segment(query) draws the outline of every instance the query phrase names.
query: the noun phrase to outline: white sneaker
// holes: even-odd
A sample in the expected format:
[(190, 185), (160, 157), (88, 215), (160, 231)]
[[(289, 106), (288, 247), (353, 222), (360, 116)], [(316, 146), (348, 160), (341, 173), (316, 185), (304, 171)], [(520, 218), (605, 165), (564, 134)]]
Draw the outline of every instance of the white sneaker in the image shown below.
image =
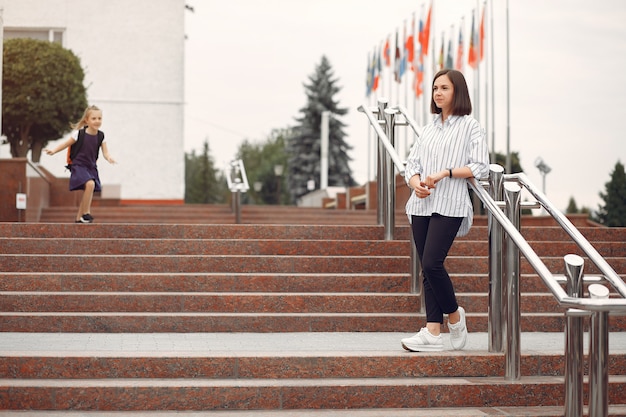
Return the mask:
[(411, 337), (402, 339), (401, 342), (403, 348), (410, 351), (419, 352), (426, 352), (443, 351), (443, 340), (441, 335), (436, 336), (432, 335), (426, 327), (423, 327), (418, 333)]
[(465, 311), (463, 307), (457, 307), (460, 314), (460, 321), (454, 324), (448, 323), (448, 327), (450, 331), (450, 341), (453, 349), (458, 350), (462, 349), (465, 345), (467, 341), (468, 333), (466, 323), (466, 315)]

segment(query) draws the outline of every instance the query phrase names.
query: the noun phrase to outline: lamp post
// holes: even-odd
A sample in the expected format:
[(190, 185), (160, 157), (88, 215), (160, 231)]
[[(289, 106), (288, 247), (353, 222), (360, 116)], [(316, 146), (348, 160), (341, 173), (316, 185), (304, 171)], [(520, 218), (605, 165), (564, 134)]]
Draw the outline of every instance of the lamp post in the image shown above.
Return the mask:
[(274, 173), (276, 177), (277, 181), (277, 198), (276, 200), (278, 205), (282, 204), (281, 203), (281, 177), (283, 174), (283, 165), (279, 164), (278, 164), (274, 166)]
[(541, 157), (538, 157), (535, 161), (535, 165), (539, 170), (542, 175), (542, 191), (545, 196), (546, 192), (546, 175), (551, 171), (551, 167), (546, 164)]

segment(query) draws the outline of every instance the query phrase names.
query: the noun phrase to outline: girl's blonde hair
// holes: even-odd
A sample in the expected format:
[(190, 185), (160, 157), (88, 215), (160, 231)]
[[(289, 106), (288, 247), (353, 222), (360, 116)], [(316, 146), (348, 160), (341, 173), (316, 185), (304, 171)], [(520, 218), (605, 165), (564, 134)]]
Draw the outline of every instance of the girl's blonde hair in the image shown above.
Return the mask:
[(87, 121), (90, 112), (93, 111), (101, 111), (97, 106), (93, 105), (86, 107), (81, 119), (78, 122), (74, 123), (70, 123), (71, 128), (74, 129), (80, 129), (87, 125), (86, 121)]

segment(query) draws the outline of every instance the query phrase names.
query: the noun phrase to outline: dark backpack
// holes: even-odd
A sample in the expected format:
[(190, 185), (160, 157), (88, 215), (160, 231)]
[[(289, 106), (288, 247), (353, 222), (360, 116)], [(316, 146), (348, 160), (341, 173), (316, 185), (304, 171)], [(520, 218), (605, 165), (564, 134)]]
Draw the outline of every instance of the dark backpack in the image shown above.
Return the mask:
[[(66, 161), (67, 163), (66, 168), (71, 170), (72, 161), (76, 156), (80, 150), (84, 142), (85, 128), (83, 128), (78, 130), (78, 136), (76, 142), (68, 148), (67, 153)], [(104, 133), (98, 129), (97, 138), (98, 136), (98, 151), (102, 144), (104, 137)], [(98, 158), (99, 150), (96, 156), (96, 161)]]

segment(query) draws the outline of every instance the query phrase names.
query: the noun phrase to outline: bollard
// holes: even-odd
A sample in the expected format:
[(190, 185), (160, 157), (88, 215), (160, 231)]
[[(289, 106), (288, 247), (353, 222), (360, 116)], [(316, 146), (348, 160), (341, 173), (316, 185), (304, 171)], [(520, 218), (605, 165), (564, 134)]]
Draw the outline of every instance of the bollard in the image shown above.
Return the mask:
[[(565, 417), (583, 417), (583, 385), (584, 367), (583, 344), (583, 324), (584, 312), (576, 309), (570, 309), (566, 312), (565, 347)], [(583, 296), (583, 271), (584, 261), (582, 257), (573, 254), (569, 254), (564, 257), (566, 275), (568, 279), (566, 289), (569, 296), (580, 298)]]
[[(608, 344), (609, 340), (608, 321), (608, 311), (596, 311), (592, 314), (591, 323), (589, 357), (589, 417), (606, 417), (608, 414), (608, 363), (609, 353)], [(598, 299), (609, 299), (609, 289), (603, 285), (599, 284), (591, 284), (588, 289), (591, 298)]]
[[(488, 326), (489, 352), (503, 352), (503, 342), (504, 336), (503, 325), (503, 288), (502, 284), (503, 274), (503, 269), (502, 265), (503, 255), (502, 251), (503, 231), (502, 227), (498, 222), (493, 219), (493, 215), (489, 211), (488, 216), (489, 244), (489, 265)], [(504, 169), (502, 166), (495, 164), (490, 165), (489, 187), (491, 197), (496, 201), (502, 201), (502, 189)]]
[[(519, 281), (520, 261), (520, 254), (519, 249), (514, 243), (511, 237), (507, 235), (506, 241), (506, 295), (505, 299), (506, 329), (505, 372), (505, 379), (510, 380), (519, 380), (521, 377), (521, 325)], [(520, 227), (520, 197), (521, 189), (518, 183), (504, 183), (504, 191), (507, 216), (518, 231)]]

